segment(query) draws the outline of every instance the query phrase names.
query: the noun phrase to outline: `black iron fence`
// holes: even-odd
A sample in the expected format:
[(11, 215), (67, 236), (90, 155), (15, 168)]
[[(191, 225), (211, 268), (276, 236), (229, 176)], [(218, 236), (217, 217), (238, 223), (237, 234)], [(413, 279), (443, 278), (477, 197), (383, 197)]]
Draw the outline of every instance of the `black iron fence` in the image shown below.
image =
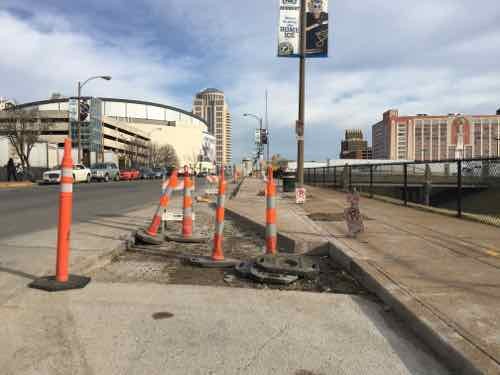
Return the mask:
[(455, 213), (460, 217), (467, 215), (487, 223), (500, 224), (500, 158), (490, 158), (486, 159), (472, 159), (437, 161), (398, 162), (383, 164), (366, 164), (309, 168), (304, 171), (305, 184), (327, 187), (347, 191), (355, 189), (367, 197), (383, 197), (401, 202), (405, 205), (413, 204), (429, 206)]

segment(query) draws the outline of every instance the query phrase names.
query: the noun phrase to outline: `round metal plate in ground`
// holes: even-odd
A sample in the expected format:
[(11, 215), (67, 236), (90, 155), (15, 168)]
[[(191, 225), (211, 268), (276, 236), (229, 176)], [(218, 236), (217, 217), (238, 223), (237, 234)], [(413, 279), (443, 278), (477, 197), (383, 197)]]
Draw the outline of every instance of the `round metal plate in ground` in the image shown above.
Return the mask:
[(214, 260), (210, 257), (206, 256), (197, 256), (191, 257), (186, 259), (190, 264), (201, 267), (208, 268), (231, 268), (235, 266), (240, 262), (239, 260), (227, 258), (223, 260)]
[(239, 263), (235, 266), (235, 270), (238, 275), (242, 277), (250, 277), (251, 275), (250, 270), (253, 265), (254, 267), (255, 262), (252, 260), (248, 261), (243, 261)]
[(162, 236), (152, 236), (146, 233), (146, 231), (141, 229), (142, 230), (138, 230), (135, 236), (136, 240), (142, 243), (152, 245), (159, 245), (163, 243), (163, 239)]
[(279, 273), (270, 272), (264, 271), (260, 269), (253, 265), (250, 269), (250, 275), (256, 280), (263, 283), (284, 285), (288, 285), (298, 280), (299, 277), (295, 275), (290, 275)]
[(182, 243), (203, 243), (208, 241), (210, 239), (207, 237), (203, 237), (195, 235), (194, 235), (190, 237), (183, 237), (182, 235), (168, 234), (169, 233), (165, 234), (165, 239), (166, 241), (170, 241)]
[(258, 268), (264, 271), (306, 277), (313, 277), (318, 274), (320, 269), (319, 264), (309, 257), (302, 255), (281, 255), (275, 256), (266, 254), (255, 259), (255, 261)]

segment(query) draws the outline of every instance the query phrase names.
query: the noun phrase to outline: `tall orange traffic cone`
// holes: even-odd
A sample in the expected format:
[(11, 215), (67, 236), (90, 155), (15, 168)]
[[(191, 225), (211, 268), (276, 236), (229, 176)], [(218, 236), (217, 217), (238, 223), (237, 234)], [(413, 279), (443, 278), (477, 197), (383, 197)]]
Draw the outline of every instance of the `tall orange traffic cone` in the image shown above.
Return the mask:
[(194, 220), (193, 209), (193, 201), (192, 197), (194, 188), (193, 180), (190, 178), (188, 166), (185, 166), (184, 171), (184, 178), (183, 201), (183, 215), (181, 236), (165, 234), (165, 239), (172, 241), (188, 243), (197, 243), (204, 242), (208, 240), (208, 238), (193, 235), (193, 224)]
[(215, 231), (213, 241), (212, 255), (209, 257), (193, 257), (189, 259), (191, 264), (203, 267), (227, 268), (232, 267), (239, 263), (239, 261), (234, 259), (229, 259), (224, 257), (223, 248), (224, 211), (226, 186), (224, 171), (224, 167), (222, 167), (220, 177), (215, 216)]
[(56, 291), (81, 288), (85, 287), (90, 281), (89, 277), (73, 275), (69, 275), (68, 271), (69, 265), (71, 224), (72, 218), (73, 173), (72, 148), (72, 143), (71, 139), (66, 139), (64, 145), (64, 154), (61, 166), (61, 176), (60, 187), (59, 210), (58, 239), (57, 244), (56, 276), (43, 277), (35, 280), (29, 284), (30, 287), (49, 291)]
[(161, 224), (161, 217), (165, 209), (167, 208), (171, 198), (172, 193), (178, 183), (177, 172), (175, 169), (172, 173), (167, 186), (164, 193), (161, 195), (159, 205), (158, 205), (149, 227), (145, 230), (141, 230), (137, 231), (136, 235), (136, 239), (144, 243), (148, 244), (157, 245), (162, 243), (163, 239), (158, 236), (158, 230)]
[(222, 244), (223, 240), (224, 218), (225, 213), (224, 209), (225, 201), (225, 195), (226, 185), (224, 173), (224, 167), (222, 167), (220, 176), (215, 218), (216, 221), (215, 226), (215, 230), (213, 242), (213, 246), (212, 259), (218, 261), (224, 260), (224, 257)]
[(271, 166), (268, 169), (268, 176), (266, 190), (266, 230), (265, 234), (266, 240), (266, 254), (276, 254), (277, 242), (276, 210), (276, 186), (273, 180), (273, 170)]

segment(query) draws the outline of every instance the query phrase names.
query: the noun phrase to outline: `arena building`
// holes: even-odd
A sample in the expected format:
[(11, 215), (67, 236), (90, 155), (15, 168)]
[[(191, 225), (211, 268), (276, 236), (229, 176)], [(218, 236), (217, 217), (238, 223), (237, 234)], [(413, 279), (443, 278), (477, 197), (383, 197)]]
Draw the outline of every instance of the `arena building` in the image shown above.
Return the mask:
[[(75, 98), (60, 98), (27, 103), (17, 105), (17, 108), (36, 111), (42, 120), (50, 123), (50, 127), (43, 134), (42, 140), (62, 146), (64, 139), (71, 135), (74, 147), (78, 148), (78, 125), (80, 125), (80, 136), (82, 152), (81, 159), (86, 165), (104, 159), (104, 155), (111, 152), (116, 154), (122, 165), (129, 166), (132, 152), (136, 154), (136, 161), (140, 164), (146, 164), (149, 146), (154, 143), (160, 145), (172, 145), (176, 151), (180, 165), (195, 165), (201, 161), (215, 164), (215, 137), (209, 134), (205, 120), (182, 109), (162, 104), (136, 100), (109, 98), (81, 98), (80, 114), (84, 105), (89, 112), (84, 121), (73, 121), (78, 118), (76, 112), (77, 102)], [(3, 116), (0, 111), (0, 123)]]

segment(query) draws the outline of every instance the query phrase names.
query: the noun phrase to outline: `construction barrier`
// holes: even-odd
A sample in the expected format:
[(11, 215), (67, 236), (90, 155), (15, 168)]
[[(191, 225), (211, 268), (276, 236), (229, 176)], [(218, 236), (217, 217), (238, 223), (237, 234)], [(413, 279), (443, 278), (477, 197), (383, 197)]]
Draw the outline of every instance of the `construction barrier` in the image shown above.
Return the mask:
[(159, 205), (158, 205), (150, 225), (146, 230), (139, 230), (136, 234), (136, 239), (142, 242), (155, 245), (160, 244), (164, 240), (158, 237), (158, 230), (161, 224), (164, 210), (167, 208), (170, 201), (173, 190), (176, 188), (178, 180), (177, 173), (175, 169), (169, 178), (167, 187), (162, 195), (161, 194)]
[(193, 233), (194, 213), (193, 210), (193, 195), (194, 187), (193, 180), (190, 178), (188, 166), (185, 166), (184, 170), (183, 193), (182, 228), (181, 232), (181, 236), (177, 236), (168, 234), (165, 234), (165, 238), (170, 241), (195, 243), (196, 242), (204, 242), (209, 239), (205, 237), (194, 236)]
[(69, 275), (68, 271), (69, 265), (71, 224), (72, 218), (73, 174), (72, 147), (72, 143), (71, 139), (66, 139), (64, 145), (64, 153), (61, 165), (61, 176), (60, 187), (59, 210), (58, 235), (57, 247), (56, 276), (43, 277), (35, 280), (28, 286), (35, 288), (50, 291), (55, 291), (82, 288), (88, 284), (90, 278), (82, 276)]
[(266, 186), (266, 229), (265, 233), (266, 245), (266, 254), (276, 254), (277, 244), (277, 237), (276, 214), (276, 185), (273, 179), (273, 171), (272, 167), (268, 167), (268, 176)]

